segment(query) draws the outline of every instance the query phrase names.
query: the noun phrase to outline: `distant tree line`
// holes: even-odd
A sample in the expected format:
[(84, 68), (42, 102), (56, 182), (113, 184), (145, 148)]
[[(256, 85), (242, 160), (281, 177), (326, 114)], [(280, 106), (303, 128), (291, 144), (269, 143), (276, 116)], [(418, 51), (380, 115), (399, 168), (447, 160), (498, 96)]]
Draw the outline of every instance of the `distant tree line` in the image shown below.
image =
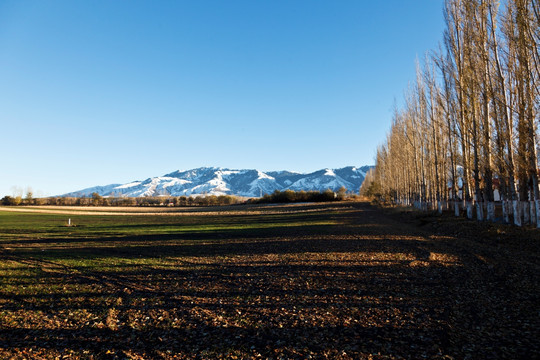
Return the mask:
[(277, 190), (270, 194), (266, 194), (262, 197), (257, 199), (251, 199), (250, 203), (283, 203), (306, 202), (318, 202), (339, 201), (343, 200), (348, 196), (346, 188), (342, 187), (336, 193), (330, 189), (323, 191), (299, 191), (287, 190), (281, 191)]
[(248, 203), (278, 203), (339, 201), (351, 196), (344, 187), (335, 192), (329, 189), (325, 191), (298, 191), (286, 190), (281, 192), (277, 190), (271, 194), (265, 194), (262, 198), (254, 199), (250, 199), (229, 195), (179, 196), (135, 197), (104, 197), (95, 192), (89, 197), (58, 197), (34, 198), (31, 193), (27, 194), (24, 198), (21, 196), (6, 196), (0, 200), (0, 204), (6, 206), (29, 205), (85, 206), (114, 206), (118, 207), (125, 206), (173, 206), (177, 207), (182, 206), (215, 206)]
[(21, 193), (13, 196), (6, 196), (1, 199), (0, 200), (0, 204), (3, 205), (7, 206), (18, 205), (34, 205), (42, 200), (34, 198), (32, 190), (28, 190), (25, 196), (23, 198), (22, 194), (22, 190)]
[(5, 206), (28, 205), (48, 205), (71, 206), (197, 206), (228, 205), (246, 202), (244, 198), (227, 195), (219, 195), (221, 196), (210, 195), (195, 197), (180, 196), (138, 197), (104, 197), (94, 192), (91, 197), (56, 197), (34, 198), (30, 195), (23, 198), (20, 196), (6, 196), (0, 199), (0, 204)]
[(501, 2), (494, 0), (446, 0), (444, 10), (446, 25), (443, 45), (426, 58), (424, 64), (418, 67), (416, 79), (406, 92), (403, 106), (395, 110), (391, 127), (385, 143), (378, 148), (375, 171), (364, 183), (362, 191), (399, 204), (412, 205), (425, 210), (452, 207), (457, 217), (462, 215), (479, 220), (495, 221), (495, 195), (502, 200), (501, 213), (503, 221), (520, 226), (525, 223), (540, 225), (539, 166), (538, 150), (539, 144), (538, 130), (540, 109), (540, 0), (516, 0)]

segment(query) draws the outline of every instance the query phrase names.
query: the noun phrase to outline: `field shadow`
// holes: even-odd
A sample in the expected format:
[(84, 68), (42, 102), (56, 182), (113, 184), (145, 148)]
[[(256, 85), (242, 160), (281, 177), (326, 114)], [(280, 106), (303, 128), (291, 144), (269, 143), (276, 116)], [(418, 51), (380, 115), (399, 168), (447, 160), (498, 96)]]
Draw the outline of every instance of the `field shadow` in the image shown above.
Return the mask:
[[(428, 237), (411, 226), (400, 224), (364, 206), (358, 206), (340, 214), (330, 213), (313, 215), (277, 216), (272, 219), (260, 218), (261, 227), (180, 232), (169, 234), (61, 239), (50, 238), (20, 242), (5, 242), (0, 259), (9, 262), (12, 271), (0, 275), (0, 353), (16, 359), (22, 348), (60, 357), (71, 351), (83, 358), (89, 354), (99, 359), (128, 358), (132, 353), (142, 358), (166, 359), (175, 355), (190, 358), (258, 358), (367, 358), (371, 355), (392, 358), (442, 358), (445, 354), (462, 359), (467, 350), (456, 344), (455, 309), (467, 306), (467, 330), (483, 326), (480, 302), (469, 302), (457, 293), (476, 274), (491, 269), (472, 253), (451, 245), (455, 237)], [(493, 349), (512, 348), (514, 339), (500, 335)], [(535, 347), (524, 347), (522, 355), (534, 357)], [(308, 219), (314, 222), (330, 220), (336, 225), (310, 225)], [(289, 226), (292, 221), (307, 221), (303, 226)], [(482, 265), (472, 275), (470, 263)], [(487, 338), (485, 348), (495, 340)]]
[[(436, 356), (448, 347), (448, 313), (449, 285), (464, 275), (459, 264), (443, 265), (431, 260), (422, 240), (410, 240), (333, 238), (323, 235), (289, 234), (282, 239), (276, 239), (275, 228), (266, 237), (242, 238), (244, 231), (232, 231), (223, 237), (204, 237), (207, 243), (139, 245), (150, 241), (163, 242), (145, 237), (130, 239), (139, 246), (116, 245), (111, 248), (75, 248), (39, 250), (18, 249), (10, 259), (35, 269), (34, 273), (9, 277), (10, 286), (20, 287), (37, 280), (45, 290), (41, 293), (0, 293), (2, 311), (32, 314), (61, 322), (67, 319), (65, 327), (48, 329), (40, 327), (30, 329), (14, 324), (0, 329), (0, 349), (33, 348), (59, 353), (67, 349), (77, 352), (88, 351), (100, 358), (113, 358), (112, 354), (137, 353), (146, 358), (167, 358), (167, 354), (184, 354), (189, 357), (216, 357), (220, 354), (242, 354), (247, 357), (284, 355), (285, 358), (306, 358), (310, 353), (338, 357), (345, 352), (355, 359), (367, 354), (399, 355), (406, 350), (413, 358)], [(143, 264), (132, 263), (113, 264), (116, 258), (139, 259), (170, 259), (164, 262)], [(60, 267), (65, 260), (86, 259), (85, 266)], [(80, 312), (92, 314), (82, 320), (69, 316)], [(93, 266), (91, 260), (100, 258), (100, 264)], [(415, 261), (424, 263), (420, 266), (412, 266)], [(370, 259), (372, 253), (383, 254)]]

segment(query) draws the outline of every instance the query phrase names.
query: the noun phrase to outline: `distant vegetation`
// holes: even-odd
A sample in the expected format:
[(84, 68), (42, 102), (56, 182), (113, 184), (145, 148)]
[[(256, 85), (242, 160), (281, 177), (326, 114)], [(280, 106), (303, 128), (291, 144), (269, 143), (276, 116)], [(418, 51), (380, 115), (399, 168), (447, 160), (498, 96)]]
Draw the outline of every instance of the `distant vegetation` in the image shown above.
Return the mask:
[(119, 207), (124, 206), (169, 206), (173, 207), (200, 206), (216, 206), (251, 203), (283, 203), (306, 202), (318, 202), (339, 201), (355, 197), (355, 196), (348, 193), (346, 188), (343, 187), (336, 192), (329, 189), (322, 191), (294, 191), (290, 190), (280, 191), (276, 190), (273, 194), (266, 194), (260, 198), (246, 198), (229, 195), (181, 196), (137, 197), (104, 197), (94, 192), (91, 197), (60, 197), (34, 198), (31, 192), (24, 197), (20, 196), (6, 196), (0, 199), (0, 204), (6, 206), (31, 205), (80, 206), (115, 206)]
[(174, 197), (161, 196), (157, 197), (103, 197), (97, 193), (93, 193), (91, 197), (59, 197), (37, 198), (26, 198), (6, 196), (0, 200), (0, 204), (6, 206), (29, 205), (45, 205), (68, 206), (199, 206), (228, 205), (241, 203), (245, 203), (246, 199), (240, 197), (225, 195), (216, 196), (214, 195), (191, 197), (184, 196)]
[(342, 187), (336, 192), (329, 189), (321, 192), (317, 191), (300, 191), (298, 192), (290, 190), (279, 191), (277, 190), (271, 194), (266, 194), (261, 198), (252, 200), (251, 202), (258, 203), (283, 203), (306, 202), (316, 202), (339, 201), (344, 200), (348, 196), (346, 188)]

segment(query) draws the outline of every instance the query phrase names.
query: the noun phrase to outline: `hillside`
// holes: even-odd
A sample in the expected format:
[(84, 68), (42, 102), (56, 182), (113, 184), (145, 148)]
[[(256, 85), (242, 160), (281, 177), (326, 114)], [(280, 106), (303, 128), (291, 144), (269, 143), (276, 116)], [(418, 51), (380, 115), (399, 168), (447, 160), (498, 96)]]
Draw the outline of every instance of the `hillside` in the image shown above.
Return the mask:
[(253, 169), (235, 170), (213, 167), (205, 167), (184, 171), (179, 170), (162, 176), (153, 177), (140, 181), (134, 181), (124, 184), (114, 184), (92, 187), (72, 192), (62, 195), (68, 197), (88, 197), (93, 193), (97, 193), (102, 196), (134, 197), (153, 196), (225, 195), (233, 195), (247, 197), (259, 197), (265, 194), (270, 194), (276, 190), (315, 191), (322, 191), (329, 189), (336, 191), (343, 186), (350, 192), (357, 193), (370, 166), (354, 167), (350, 166), (338, 169), (324, 169), (306, 174), (288, 171), (282, 171), (264, 172)]

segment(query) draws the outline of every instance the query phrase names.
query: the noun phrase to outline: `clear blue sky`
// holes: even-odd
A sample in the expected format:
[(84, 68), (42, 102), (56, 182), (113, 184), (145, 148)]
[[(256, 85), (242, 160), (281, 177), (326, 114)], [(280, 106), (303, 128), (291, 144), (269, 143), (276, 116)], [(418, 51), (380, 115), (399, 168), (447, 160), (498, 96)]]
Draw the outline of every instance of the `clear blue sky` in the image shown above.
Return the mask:
[(383, 141), (390, 124), (394, 99), (400, 101), (409, 81), (415, 78), (415, 59), (436, 48), (443, 32), (442, 0), (328, 1), (305, 0), (285, 1), (50, 1), (0, 0), (0, 196), (11, 195), (14, 185), (23, 189), (29, 186), (39, 195), (55, 195), (91, 186), (125, 182), (164, 174), (176, 170), (207, 166), (308, 172), (323, 168), (373, 164), (376, 147)]

